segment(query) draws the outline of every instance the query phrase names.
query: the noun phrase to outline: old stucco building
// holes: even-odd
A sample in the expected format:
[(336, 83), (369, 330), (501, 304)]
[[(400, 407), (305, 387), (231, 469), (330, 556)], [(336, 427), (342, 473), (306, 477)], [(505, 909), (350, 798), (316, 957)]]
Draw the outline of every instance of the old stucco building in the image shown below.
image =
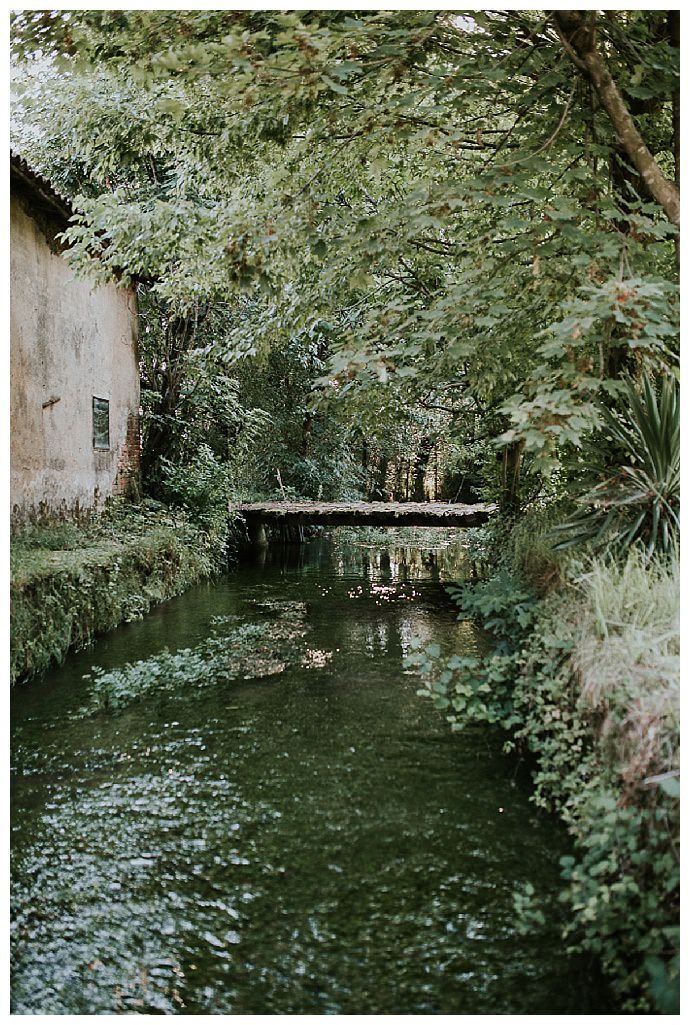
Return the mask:
[(133, 290), (120, 288), (114, 283), (94, 288), (87, 280), (77, 279), (62, 256), (56, 235), (64, 230), (72, 213), (69, 203), (20, 158), (11, 154), (11, 506), (14, 521), (34, 515), (73, 515), (102, 504), (107, 497), (135, 489), (139, 465), (139, 380), (136, 297)]

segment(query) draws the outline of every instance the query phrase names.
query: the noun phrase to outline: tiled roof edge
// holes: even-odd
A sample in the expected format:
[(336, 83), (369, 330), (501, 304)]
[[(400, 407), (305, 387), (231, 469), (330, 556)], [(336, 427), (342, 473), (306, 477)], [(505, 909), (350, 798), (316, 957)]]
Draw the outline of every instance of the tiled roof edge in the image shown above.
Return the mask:
[(50, 181), (31, 167), (29, 163), (18, 153), (10, 149), (10, 167), (25, 183), (44, 200), (57, 207), (64, 216), (68, 218), (74, 214), (75, 210), (70, 200), (66, 197), (60, 194)]
[[(47, 203), (55, 209), (67, 220), (79, 212), (67, 198), (59, 193), (49, 180), (33, 169), (21, 155), (10, 148), (10, 163), (11, 171), (34, 193), (38, 200)], [(132, 283), (151, 283), (151, 280), (135, 274), (130, 275)], [(122, 273), (118, 268), (113, 268), (113, 274), (116, 276)]]

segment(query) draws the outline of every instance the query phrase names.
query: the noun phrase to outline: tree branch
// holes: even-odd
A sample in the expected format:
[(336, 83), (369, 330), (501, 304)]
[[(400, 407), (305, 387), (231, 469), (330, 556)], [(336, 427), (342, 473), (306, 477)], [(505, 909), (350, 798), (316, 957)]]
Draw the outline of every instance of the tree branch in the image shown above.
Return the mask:
[(604, 59), (597, 49), (593, 21), (585, 19), (585, 11), (563, 11), (553, 12), (555, 25), (564, 48), (575, 65), (592, 84), (611, 121), (620, 144), (635, 167), (655, 200), (662, 206), (669, 220), (676, 225), (680, 225), (680, 196), (678, 187), (666, 178), (645, 143), (622, 96), (607, 67)]

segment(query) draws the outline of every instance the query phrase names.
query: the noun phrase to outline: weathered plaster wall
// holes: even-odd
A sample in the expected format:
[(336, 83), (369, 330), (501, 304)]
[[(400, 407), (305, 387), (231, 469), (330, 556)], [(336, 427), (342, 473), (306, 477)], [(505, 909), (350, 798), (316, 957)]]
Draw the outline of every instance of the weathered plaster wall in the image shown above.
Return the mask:
[[(107, 285), (93, 290), (88, 280), (77, 280), (64, 259), (50, 250), (45, 234), (28, 212), (26, 203), (13, 195), (11, 203), (11, 503), (16, 518), (40, 508), (56, 512), (87, 508), (130, 485), (138, 467), (139, 370), (138, 366), (136, 301), (134, 292)], [(92, 433), (92, 398), (96, 396), (110, 401), (110, 450), (94, 450)]]

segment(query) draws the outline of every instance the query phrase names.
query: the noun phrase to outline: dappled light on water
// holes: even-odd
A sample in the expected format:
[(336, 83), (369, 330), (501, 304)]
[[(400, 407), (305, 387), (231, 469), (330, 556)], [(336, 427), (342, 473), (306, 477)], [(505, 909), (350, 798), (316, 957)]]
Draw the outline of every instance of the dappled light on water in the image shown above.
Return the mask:
[[(15, 695), (13, 753), (13, 1008), (16, 1013), (321, 1014), (592, 1013), (604, 1007), (601, 989), (559, 943), (557, 860), (568, 844), (559, 826), (532, 808), (528, 779), (518, 763), (502, 753), (503, 736), (488, 728), (468, 728), (459, 738), (417, 692), (419, 681), (402, 663), (413, 639), (438, 643), (442, 650), (472, 652), (476, 643), (471, 624), (457, 622), (437, 579), (466, 573), (460, 547), (421, 552), (321, 540), (299, 548), (272, 550), (215, 584), (203, 585), (70, 658), (63, 668)], [(531, 881), (547, 923), (524, 937), (515, 916), (514, 890)]]

